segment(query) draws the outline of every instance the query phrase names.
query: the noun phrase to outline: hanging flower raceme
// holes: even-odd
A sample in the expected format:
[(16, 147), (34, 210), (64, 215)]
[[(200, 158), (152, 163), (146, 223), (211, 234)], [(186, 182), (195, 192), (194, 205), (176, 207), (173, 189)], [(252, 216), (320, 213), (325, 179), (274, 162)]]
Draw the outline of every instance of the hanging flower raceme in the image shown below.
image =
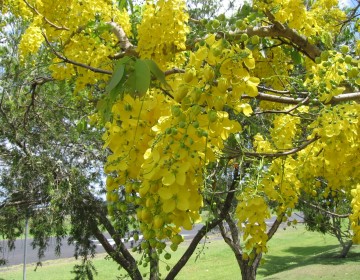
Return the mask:
[(185, 43), (186, 39), (186, 36), (190, 31), (187, 25), (188, 15), (186, 12), (186, 3), (182, 0), (175, 0), (171, 1), (165, 0), (159, 0), (154, 5), (153, 1), (147, 1), (141, 23), (138, 27), (138, 46), (137, 50), (142, 58), (149, 58), (153, 59), (162, 67), (174, 60), (175, 54), (186, 49)]

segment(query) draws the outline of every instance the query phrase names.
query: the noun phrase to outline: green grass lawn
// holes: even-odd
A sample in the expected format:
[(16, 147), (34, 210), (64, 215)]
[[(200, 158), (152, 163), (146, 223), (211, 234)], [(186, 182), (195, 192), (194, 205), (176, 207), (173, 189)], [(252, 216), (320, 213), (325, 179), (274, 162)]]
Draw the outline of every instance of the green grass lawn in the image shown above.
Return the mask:
[[(291, 279), (295, 280), (312, 279), (359, 279), (360, 269), (360, 247), (353, 247), (347, 259), (340, 259), (336, 257), (340, 249), (335, 238), (317, 233), (306, 232), (303, 226), (299, 226), (295, 229), (279, 230), (269, 245), (269, 252), (265, 257), (265, 263), (258, 269), (258, 279), (274, 280), (279, 279)], [(206, 244), (202, 244), (176, 279), (183, 280), (196, 280), (241, 279), (239, 269), (229, 247), (220, 239), (211, 237)], [(74, 276), (70, 272), (75, 262), (71, 259), (64, 259), (57, 261), (44, 262), (43, 266), (34, 271), (34, 265), (29, 265), (27, 271), (27, 280), (55, 280), (70, 279)], [(124, 274), (124, 270), (118, 270), (118, 266), (114, 262), (105, 259), (105, 253), (96, 257), (94, 262), (98, 271), (97, 280), (110, 280)], [(22, 266), (16, 266), (5, 269), (0, 269), (0, 280), (15, 280), (22, 279)], [(186, 248), (184, 243), (172, 257), (170, 261), (167, 261), (170, 266), (176, 262)], [(166, 264), (162, 262), (161, 269), (164, 274)]]

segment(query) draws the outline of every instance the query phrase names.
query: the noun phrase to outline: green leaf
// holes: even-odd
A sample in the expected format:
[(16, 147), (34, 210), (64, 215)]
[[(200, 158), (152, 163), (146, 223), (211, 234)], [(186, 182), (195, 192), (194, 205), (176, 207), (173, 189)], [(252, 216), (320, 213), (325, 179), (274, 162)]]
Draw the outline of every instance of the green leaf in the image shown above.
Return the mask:
[(85, 119), (81, 119), (76, 125), (76, 130), (80, 133), (85, 131), (87, 127), (87, 121)]
[(291, 56), (294, 63), (295, 64), (297, 65), (302, 63), (303, 59), (301, 55), (298, 51), (293, 50), (291, 53)]
[(131, 93), (135, 92), (135, 85), (136, 81), (135, 72), (131, 72), (127, 77), (127, 78), (124, 83), (124, 89), (126, 92), (130, 92)]
[(249, 15), (252, 9), (250, 5), (249, 5), (246, 1), (241, 8), (240, 13), (238, 14), (240, 14), (242, 18), (244, 18)]
[[(106, 88), (106, 91), (111, 94), (113, 95), (121, 89), (121, 82), (124, 77), (126, 65), (131, 59), (131, 57), (126, 56), (117, 61), (114, 72), (109, 83)], [(113, 91), (116, 89), (116, 92)]]
[(127, 8), (128, 2), (127, 0), (120, 0), (119, 3), (119, 10), (124, 10), (122, 9)]
[(109, 83), (106, 88), (107, 93), (108, 92), (111, 92), (120, 82), (123, 77), (125, 70), (125, 65), (121, 63), (118, 61), (113, 74)]
[(141, 95), (145, 94), (148, 89), (150, 85), (150, 78), (151, 80), (150, 70), (147, 64), (144, 60), (138, 59), (135, 63), (135, 85), (134, 89), (136, 94), (140, 94)]
[(145, 62), (148, 66), (151, 72), (155, 77), (158, 80), (168, 89), (170, 89), (170, 85), (167, 82), (165, 78), (165, 74), (164, 73), (153, 60), (146, 59)]

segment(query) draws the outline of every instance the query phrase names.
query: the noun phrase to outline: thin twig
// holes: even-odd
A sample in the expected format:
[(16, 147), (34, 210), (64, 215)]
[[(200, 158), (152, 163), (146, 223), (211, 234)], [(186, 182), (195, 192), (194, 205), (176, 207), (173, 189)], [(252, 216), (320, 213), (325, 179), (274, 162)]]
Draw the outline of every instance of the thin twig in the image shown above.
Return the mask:
[(24, 115), (24, 117), (23, 124), (25, 128), (26, 120), (28, 119), (28, 115), (30, 111), (31, 108), (34, 107), (35, 102), (36, 90), (37, 86), (43, 85), (44, 84), (50, 81), (53, 81), (54, 79), (50, 77), (37, 77), (32, 81), (30, 86), (31, 100), (30, 104), (28, 105)]
[(288, 109), (289, 110), (267, 110), (259, 112), (255, 112), (255, 114), (273, 113), (280, 114), (288, 114), (294, 116), (296, 116), (290, 112), (295, 110), (301, 106), (304, 105), (309, 102), (310, 98), (310, 95), (309, 95), (300, 102), (293, 107)]
[(268, 153), (249, 152), (240, 150), (238, 149), (233, 149), (229, 148), (229, 147), (225, 148), (225, 152), (227, 151), (232, 154), (231, 155), (223, 157), (223, 158), (228, 159), (232, 159), (237, 158), (241, 156), (253, 157), (258, 158), (272, 158), (288, 156), (294, 154), (295, 154), (305, 148), (312, 143), (316, 141), (321, 138), (319, 136), (315, 136), (315, 137), (311, 139), (304, 142), (303, 144), (292, 149), (287, 150), (282, 152)]
[(164, 72), (165, 76), (172, 75), (172, 74), (185, 73), (185, 70), (178, 68), (173, 68), (168, 70), (167, 70)]

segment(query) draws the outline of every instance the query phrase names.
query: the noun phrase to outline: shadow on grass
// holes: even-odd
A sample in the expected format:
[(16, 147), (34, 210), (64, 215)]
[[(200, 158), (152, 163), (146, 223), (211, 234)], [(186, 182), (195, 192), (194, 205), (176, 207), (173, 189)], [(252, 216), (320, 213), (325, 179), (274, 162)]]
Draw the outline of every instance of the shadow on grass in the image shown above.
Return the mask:
[(354, 249), (352, 248), (348, 254), (347, 258), (338, 258), (342, 248), (338, 245), (327, 245), (325, 246), (318, 246), (296, 247), (290, 247), (283, 252), (287, 255), (282, 256), (278, 256), (266, 255), (265, 258), (266, 262), (260, 267), (258, 272), (260, 273), (265, 277), (287, 270), (293, 269), (299, 267), (303, 267), (309, 265), (317, 264), (326, 265), (340, 265), (345, 263), (354, 262), (360, 262), (360, 251), (358, 248)]

